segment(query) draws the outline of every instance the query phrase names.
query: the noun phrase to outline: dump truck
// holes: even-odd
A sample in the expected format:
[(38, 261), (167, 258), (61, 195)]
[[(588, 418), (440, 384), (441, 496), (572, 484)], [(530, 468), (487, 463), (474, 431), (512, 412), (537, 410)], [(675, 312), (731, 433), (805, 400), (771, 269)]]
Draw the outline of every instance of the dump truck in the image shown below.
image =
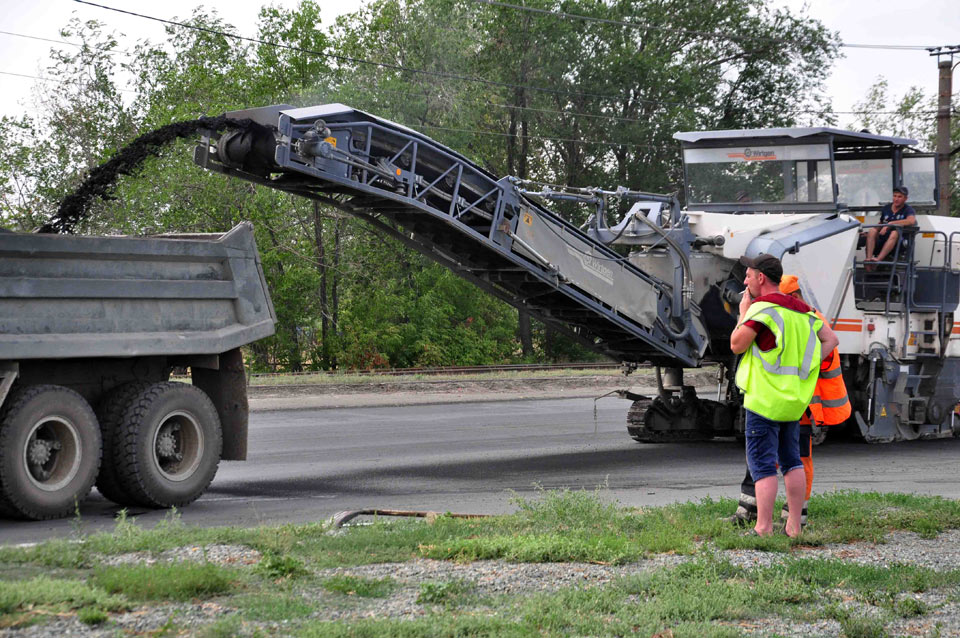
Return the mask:
[[(258, 124), (245, 130), (205, 131), (193, 155), (203, 168), (328, 204), (353, 215), (501, 299), (632, 370), (642, 362), (656, 365), (658, 392), (647, 397), (626, 389), (620, 394), (633, 402), (628, 414), (627, 433), (640, 442), (699, 440), (743, 434), (742, 398), (733, 381), (737, 360), (728, 346), (745, 274), (738, 257), (768, 253), (782, 259), (786, 271), (799, 275), (804, 297), (825, 314), (840, 338), (842, 369), (854, 411), (847, 428), (871, 442), (954, 437), (959, 429), (954, 416), (960, 392), (960, 323), (954, 320), (960, 293), (960, 220), (932, 215), (938, 200), (935, 156), (916, 151), (916, 140), (822, 127), (677, 133), (684, 167), (685, 206), (676, 197), (621, 188), (559, 188), (491, 174), (459, 153), (414, 130), (339, 103), (300, 108), (278, 105), (233, 112), (228, 116)], [(908, 186), (918, 223), (884, 262), (867, 264), (862, 239), (897, 186)], [(717, 396), (701, 396), (683, 380), (684, 369), (718, 364)], [(548, 208), (556, 201), (579, 203), (591, 212), (586, 224), (577, 226)], [(610, 219), (617, 206), (628, 209), (620, 219)]]
[[(138, 237), (106, 237), (0, 232), (0, 516), (45, 520), (72, 514), (94, 484), (109, 499), (126, 506), (165, 507), (186, 505), (200, 496), (214, 477), (220, 461), (246, 458), (248, 414), (244, 368), (240, 347), (273, 333), (276, 320), (257, 252), (251, 223), (244, 223), (223, 234)], [(170, 381), (173, 369), (190, 369), (192, 383)]]

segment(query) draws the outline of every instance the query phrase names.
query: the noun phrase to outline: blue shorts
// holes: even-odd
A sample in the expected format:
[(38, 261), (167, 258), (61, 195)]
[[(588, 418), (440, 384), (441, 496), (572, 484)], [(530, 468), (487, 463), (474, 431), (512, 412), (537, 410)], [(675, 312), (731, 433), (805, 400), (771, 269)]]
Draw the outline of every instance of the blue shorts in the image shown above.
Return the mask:
[(771, 420), (747, 410), (745, 428), (747, 465), (755, 482), (767, 477), (777, 475), (777, 463), (784, 475), (795, 469), (803, 467), (799, 451), (799, 427), (797, 421), (783, 422)]

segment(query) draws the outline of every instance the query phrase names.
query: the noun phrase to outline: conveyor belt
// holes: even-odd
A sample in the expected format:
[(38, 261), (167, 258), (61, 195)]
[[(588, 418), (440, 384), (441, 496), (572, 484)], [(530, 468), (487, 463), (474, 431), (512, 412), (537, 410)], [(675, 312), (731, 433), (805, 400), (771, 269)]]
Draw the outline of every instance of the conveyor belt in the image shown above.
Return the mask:
[(690, 366), (698, 365), (706, 345), (696, 307), (670, 308), (677, 298), (670, 285), (639, 270), (620, 255), (541, 206), (521, 196), (509, 178), (497, 178), (459, 154), (410, 129), (339, 104), (302, 108), (275, 106), (229, 113), (230, 118), (249, 118), (263, 125), (263, 130), (205, 134), (195, 153), (196, 162), (206, 168), (330, 204), (361, 218), (507, 302), (556, 327), (564, 329), (590, 347), (619, 360)]

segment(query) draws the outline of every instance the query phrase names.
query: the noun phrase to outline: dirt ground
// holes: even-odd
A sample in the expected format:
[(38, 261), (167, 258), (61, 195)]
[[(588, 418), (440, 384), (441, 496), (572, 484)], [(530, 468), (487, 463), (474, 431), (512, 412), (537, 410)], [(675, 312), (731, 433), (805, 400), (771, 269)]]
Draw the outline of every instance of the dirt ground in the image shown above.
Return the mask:
[[(257, 411), (419, 405), (444, 403), (500, 401), (509, 400), (598, 397), (619, 390), (628, 390), (640, 394), (656, 393), (656, 382), (653, 370), (641, 370), (629, 376), (604, 374), (594, 375), (510, 378), (423, 380), (411, 381), (396, 377), (385, 377), (383, 381), (367, 381), (363, 383), (286, 385), (280, 386), (248, 386), (248, 393), (251, 411)], [(684, 381), (699, 388), (716, 387), (716, 369), (687, 371)]]

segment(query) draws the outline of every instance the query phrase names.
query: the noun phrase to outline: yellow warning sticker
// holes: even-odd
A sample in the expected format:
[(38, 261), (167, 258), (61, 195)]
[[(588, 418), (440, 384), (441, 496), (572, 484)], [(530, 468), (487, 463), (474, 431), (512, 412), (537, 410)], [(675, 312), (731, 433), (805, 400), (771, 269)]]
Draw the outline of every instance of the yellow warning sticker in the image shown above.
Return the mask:
[(337, 145), (337, 141), (336, 138), (331, 136), (332, 137), (326, 137), (324, 141), (330, 144), (334, 147), (338, 146)]
[(885, 417), (887, 416), (887, 412), (884, 405), (883, 407), (882, 405), (880, 415), (881, 417)]
[(529, 225), (527, 226), (532, 226), (533, 221), (533, 217), (532, 214), (528, 213), (524, 213), (522, 217), (524, 224)]

